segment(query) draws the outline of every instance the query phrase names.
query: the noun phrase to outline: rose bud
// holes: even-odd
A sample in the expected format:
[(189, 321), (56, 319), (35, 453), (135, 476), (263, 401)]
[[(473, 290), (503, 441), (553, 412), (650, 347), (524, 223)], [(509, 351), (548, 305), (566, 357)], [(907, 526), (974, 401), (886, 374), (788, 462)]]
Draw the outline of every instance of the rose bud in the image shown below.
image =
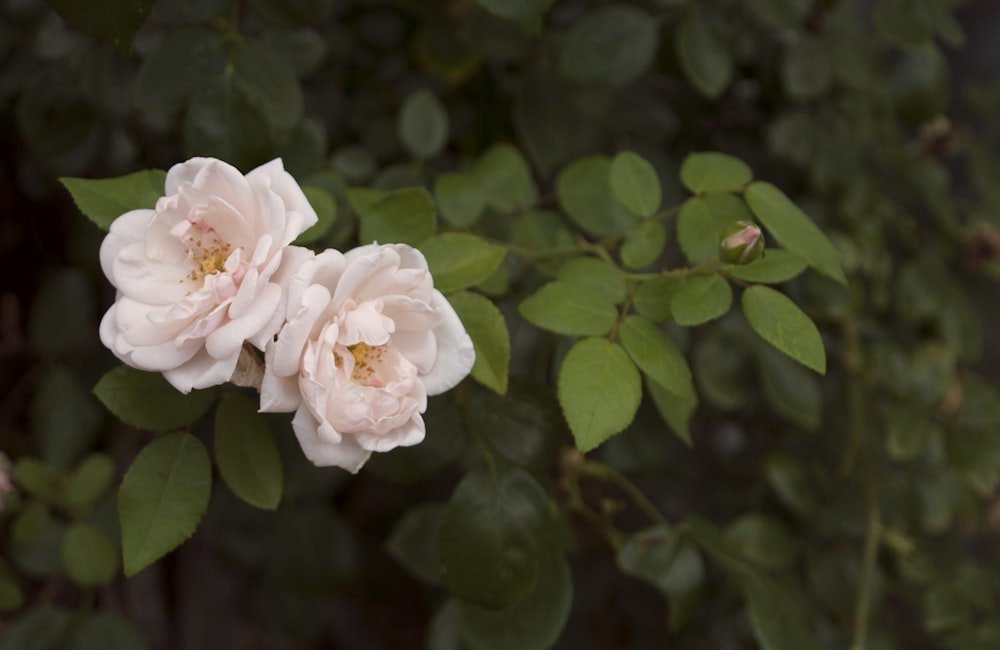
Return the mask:
[(763, 254), (765, 247), (765, 239), (761, 230), (757, 225), (750, 222), (741, 220), (728, 225), (721, 234), (719, 246), (719, 256), (722, 261), (732, 264), (743, 265), (758, 259)]

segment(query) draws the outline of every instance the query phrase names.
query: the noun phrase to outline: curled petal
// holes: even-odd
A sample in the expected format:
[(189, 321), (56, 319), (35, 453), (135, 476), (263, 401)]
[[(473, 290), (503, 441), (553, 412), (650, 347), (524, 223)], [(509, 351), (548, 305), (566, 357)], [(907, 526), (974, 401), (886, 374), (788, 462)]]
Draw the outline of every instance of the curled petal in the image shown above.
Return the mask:
[(435, 395), (449, 390), (469, 374), (475, 361), (475, 351), (471, 340), (453, 308), (439, 291), (435, 290), (432, 305), (441, 313), (441, 322), (433, 330), (438, 344), (437, 355), (433, 368), (421, 377), (429, 395)]
[(340, 443), (332, 443), (326, 442), (316, 435), (319, 424), (304, 405), (297, 410), (292, 422), (293, 428), (305, 455), (312, 463), (318, 466), (335, 466), (343, 468), (352, 473), (357, 473), (372, 454), (361, 447), (353, 437), (347, 436), (343, 437)]

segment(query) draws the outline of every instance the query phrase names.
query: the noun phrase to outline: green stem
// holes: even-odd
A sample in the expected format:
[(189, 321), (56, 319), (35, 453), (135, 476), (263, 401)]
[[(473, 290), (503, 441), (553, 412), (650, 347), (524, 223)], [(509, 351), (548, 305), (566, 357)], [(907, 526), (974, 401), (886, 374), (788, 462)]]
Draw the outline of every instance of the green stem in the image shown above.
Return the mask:
[(580, 473), (609, 480), (618, 486), (652, 522), (670, 528), (670, 524), (660, 511), (645, 495), (645, 494), (626, 477), (611, 467), (594, 461), (585, 460), (580, 465)]

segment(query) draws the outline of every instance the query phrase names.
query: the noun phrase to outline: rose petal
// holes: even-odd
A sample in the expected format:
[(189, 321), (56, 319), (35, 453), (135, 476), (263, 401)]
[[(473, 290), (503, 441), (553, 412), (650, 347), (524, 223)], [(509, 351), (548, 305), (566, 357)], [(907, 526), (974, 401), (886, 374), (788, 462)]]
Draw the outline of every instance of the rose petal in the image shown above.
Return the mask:
[(235, 370), (239, 356), (238, 352), (230, 358), (218, 360), (212, 357), (206, 352), (202, 350), (188, 361), (174, 368), (163, 370), (163, 376), (179, 391), (186, 394), (193, 389), (201, 389), (219, 385), (228, 381)]
[(292, 421), (293, 429), (305, 455), (316, 466), (336, 466), (341, 467), (352, 473), (357, 473), (369, 458), (372, 453), (361, 448), (351, 436), (344, 436), (340, 443), (329, 443), (321, 441), (316, 432), (318, 423), (305, 407), (299, 407)]
[(439, 291), (434, 290), (432, 305), (441, 313), (441, 323), (433, 329), (438, 345), (437, 356), (433, 368), (421, 377), (429, 396), (439, 394), (453, 387), (469, 374), (475, 361), (475, 351), (471, 340), (453, 308)]

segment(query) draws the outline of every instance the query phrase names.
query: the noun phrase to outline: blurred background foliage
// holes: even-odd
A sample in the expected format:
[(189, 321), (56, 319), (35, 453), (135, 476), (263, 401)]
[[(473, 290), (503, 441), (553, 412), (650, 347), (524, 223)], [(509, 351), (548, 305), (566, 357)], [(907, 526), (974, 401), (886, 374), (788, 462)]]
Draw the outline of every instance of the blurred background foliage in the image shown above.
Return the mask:
[[(3, 0), (0, 4), (0, 401), (0, 447), (12, 463), (15, 486), (0, 511), (0, 648), (27, 648), (693, 648), (997, 648), (1000, 504), (1000, 293), (1000, 7), (988, 0), (555, 0), (107, 0), (73, 3)], [(511, 332), (511, 382), (505, 397), (468, 383), (460, 397), (431, 400), (425, 444), (380, 455), (357, 478), (305, 462), (284, 417), (268, 418), (284, 462), (284, 497), (277, 513), (254, 510), (217, 484), (206, 520), (190, 543), (132, 579), (121, 578), (114, 487), (149, 435), (109, 417), (90, 390), (116, 362), (97, 342), (97, 322), (113, 295), (97, 264), (101, 232), (80, 216), (56, 177), (100, 178), (171, 165), (193, 155), (216, 156), (246, 170), (279, 155), (332, 223), (312, 244), (348, 248), (358, 242), (358, 217), (378, 190), (428, 187), (447, 226), (514, 243), (520, 250), (476, 290), (496, 300)], [(667, 326), (692, 366), (699, 403), (681, 410), (675, 396), (651, 386), (632, 426), (582, 460), (573, 450), (553, 388), (568, 342), (529, 327), (516, 306), (556, 272), (560, 247), (575, 246), (577, 235), (558, 210), (571, 211), (593, 241), (630, 244), (635, 268), (675, 268), (702, 255), (674, 218), (642, 230), (607, 197), (607, 157), (625, 149), (653, 162), (669, 209), (687, 198), (677, 172), (686, 153), (709, 150), (733, 153), (796, 200), (840, 248), (849, 289), (810, 271), (782, 287), (819, 324), (831, 363), (821, 378), (769, 348), (736, 313), (693, 329)], [(553, 555), (528, 598), (501, 615), (448, 596), (436, 558), (445, 504), (480, 455), (479, 444), (494, 450), (513, 486), (530, 471), (558, 514)], [(211, 434), (210, 399), (186, 421), (203, 439)], [(592, 188), (575, 206), (561, 183)], [(655, 314), (657, 293), (650, 289), (635, 305)]]

